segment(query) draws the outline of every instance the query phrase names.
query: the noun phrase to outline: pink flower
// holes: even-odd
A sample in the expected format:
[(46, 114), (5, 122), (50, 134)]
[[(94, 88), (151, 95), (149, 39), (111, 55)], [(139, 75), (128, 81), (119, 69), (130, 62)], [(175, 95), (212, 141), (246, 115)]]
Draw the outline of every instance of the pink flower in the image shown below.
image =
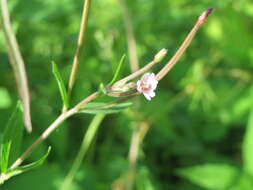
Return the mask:
[(155, 78), (155, 74), (153, 73), (147, 73), (143, 75), (141, 79), (137, 81), (137, 91), (141, 93), (143, 93), (143, 95), (147, 98), (145, 99), (151, 100), (151, 98), (155, 97), (155, 93), (154, 90), (156, 89), (158, 82)]

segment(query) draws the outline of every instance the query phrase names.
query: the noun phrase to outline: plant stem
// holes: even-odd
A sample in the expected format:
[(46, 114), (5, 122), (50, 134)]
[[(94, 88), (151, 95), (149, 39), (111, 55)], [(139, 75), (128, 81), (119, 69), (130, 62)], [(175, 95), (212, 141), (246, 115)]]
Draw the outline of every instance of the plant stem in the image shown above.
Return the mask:
[(68, 110), (69, 111), (64, 112), (48, 127), (34, 143), (28, 147), (24, 153), (12, 164), (11, 169), (18, 167), (30, 154), (37, 146), (39, 144), (44, 140), (65, 120), (74, 114), (78, 112), (81, 107), (94, 99), (99, 95), (99, 92), (96, 92), (87, 97), (73, 108)]
[(80, 149), (74, 162), (62, 185), (61, 189), (63, 190), (67, 190), (71, 184), (84, 158), (91, 144), (98, 129), (98, 128), (105, 116), (104, 114), (97, 114), (93, 119), (88, 128), (83, 138), (83, 140)]
[(77, 46), (76, 51), (74, 57), (72, 68), (69, 81), (68, 88), (68, 93), (70, 97), (71, 93), (71, 92), (74, 85), (77, 73), (79, 61), (79, 58), (81, 49), (84, 39), (84, 35), (87, 23), (89, 10), (90, 6), (90, 0), (84, 0), (84, 4), (83, 9), (81, 22), (80, 26), (80, 30), (79, 33)]
[(184, 41), (180, 47), (171, 59), (160, 71), (156, 76), (156, 78), (158, 81), (162, 79), (167, 73), (177, 62), (186, 49), (189, 45), (195, 35), (197, 30), (198, 30), (199, 26), (200, 25), (195, 25)]
[(28, 84), (27, 76), (25, 68), (25, 65), (20, 51), (19, 48), (17, 40), (11, 26), (10, 16), (9, 14), (7, 0), (0, 0), (0, 5), (2, 14), (0, 14), (1, 16), (3, 29), (8, 47), (9, 48), (9, 52), (8, 52), (10, 63), (13, 69), (16, 81), (18, 92), (23, 105), (24, 111), (24, 120), (25, 126), (28, 132), (32, 132), (32, 126), (30, 112), (30, 98)]
[(101, 93), (97, 91), (98, 92), (95, 92), (87, 97), (75, 106), (75, 108), (78, 112), (79, 110), (82, 106), (86, 104), (97, 97), (99, 97), (97, 96)]
[(76, 110), (74, 109), (70, 109), (70, 110), (66, 112), (61, 114), (51, 125), (47, 128), (35, 142), (30, 146), (28, 148), (16, 161), (12, 164), (11, 169), (18, 167), (24, 160), (34, 149), (34, 148), (49, 136), (63, 121), (75, 113), (76, 113)]
[(177, 62), (182, 55), (186, 49), (190, 44), (196, 33), (200, 27), (204, 22), (208, 16), (211, 12), (213, 10), (209, 9), (208, 10), (203, 12), (194, 26), (183, 42), (180, 47), (174, 55), (166, 65), (160, 70), (156, 76), (156, 78), (158, 81), (162, 79), (170, 70)]

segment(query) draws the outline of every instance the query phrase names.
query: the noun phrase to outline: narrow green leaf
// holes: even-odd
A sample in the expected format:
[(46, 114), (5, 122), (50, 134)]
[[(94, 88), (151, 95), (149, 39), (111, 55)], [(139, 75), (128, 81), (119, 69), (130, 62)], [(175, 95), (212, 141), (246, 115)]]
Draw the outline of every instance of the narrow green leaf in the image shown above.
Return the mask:
[(7, 170), (9, 165), (9, 162), (15, 159), (16, 159), (19, 149), (21, 141), (23, 128), (22, 112), (21, 108), (21, 104), (22, 103), (18, 102), (8, 122), (4, 132), (0, 148), (0, 162), (1, 172), (5, 174)]
[(120, 74), (121, 69), (126, 56), (125, 53), (121, 58), (115, 73), (110, 83), (109, 82), (109, 86), (113, 84), (118, 78), (118, 77)]
[(51, 150), (51, 147), (49, 147), (46, 154), (43, 157), (36, 161), (30, 164), (22, 166), (12, 169), (8, 171), (7, 172), (7, 173), (2, 176), (1, 176), (0, 180), (0, 184), (12, 177), (20, 174), (30, 170), (38, 167), (42, 165), (48, 156)]
[(185, 178), (198, 185), (206, 189), (214, 190), (221, 189), (226, 189), (233, 184), (236, 178), (239, 174), (239, 172), (235, 167), (225, 164), (213, 164), (209, 163), (211, 164), (200, 165), (188, 168), (178, 169), (177, 172), (178, 175)]
[(1, 164), (1, 171), (2, 173), (6, 173), (8, 168), (9, 158), (11, 146), (11, 141), (6, 141), (8, 142), (2, 143), (1, 148), (1, 156), (0, 154), (1, 158), (0, 156)]
[(244, 170), (252, 176), (253, 176), (253, 150), (252, 152), (253, 144), (253, 109), (250, 114), (247, 126), (246, 131), (243, 142), (242, 152), (243, 152)]
[(53, 61), (52, 64), (52, 70), (57, 82), (60, 92), (63, 103), (64, 108), (68, 108), (69, 106), (68, 94), (67, 93), (63, 80), (57, 66)]
[(81, 113), (98, 114), (109, 114), (116, 113), (122, 111), (122, 110), (127, 108), (133, 104), (131, 102), (123, 103), (110, 103), (94, 102), (95, 103), (91, 102), (93, 103), (89, 103), (82, 108), (81, 108), (79, 112)]
[(88, 127), (83, 139), (80, 149), (70, 170), (68, 174), (62, 184), (62, 190), (67, 190), (71, 184), (75, 176), (78, 171), (83, 160), (92, 143), (100, 125), (103, 120), (105, 116), (104, 114), (99, 114), (95, 115), (92, 121)]

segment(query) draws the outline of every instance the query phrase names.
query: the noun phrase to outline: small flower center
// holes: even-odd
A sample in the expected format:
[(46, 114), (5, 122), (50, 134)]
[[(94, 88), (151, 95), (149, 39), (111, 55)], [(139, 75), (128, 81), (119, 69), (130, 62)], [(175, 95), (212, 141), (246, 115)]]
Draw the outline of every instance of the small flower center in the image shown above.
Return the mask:
[(151, 86), (151, 85), (146, 83), (142, 83), (141, 86), (143, 90), (149, 90)]

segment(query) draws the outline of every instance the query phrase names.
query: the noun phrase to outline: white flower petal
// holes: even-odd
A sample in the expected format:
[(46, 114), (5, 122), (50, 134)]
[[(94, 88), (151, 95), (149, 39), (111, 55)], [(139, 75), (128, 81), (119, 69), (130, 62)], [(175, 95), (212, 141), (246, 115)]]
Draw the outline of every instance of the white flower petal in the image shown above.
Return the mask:
[(158, 82), (156, 81), (152, 81), (151, 86), (152, 90), (155, 90), (157, 87)]
[(148, 93), (143, 93), (143, 95), (144, 95), (146, 99), (150, 101), (151, 99), (151, 98)]
[(147, 83), (150, 77), (150, 73), (145, 73), (141, 79), (142, 82)]
[(149, 95), (151, 98), (155, 97), (155, 92), (154, 91), (150, 91), (149, 94)]

